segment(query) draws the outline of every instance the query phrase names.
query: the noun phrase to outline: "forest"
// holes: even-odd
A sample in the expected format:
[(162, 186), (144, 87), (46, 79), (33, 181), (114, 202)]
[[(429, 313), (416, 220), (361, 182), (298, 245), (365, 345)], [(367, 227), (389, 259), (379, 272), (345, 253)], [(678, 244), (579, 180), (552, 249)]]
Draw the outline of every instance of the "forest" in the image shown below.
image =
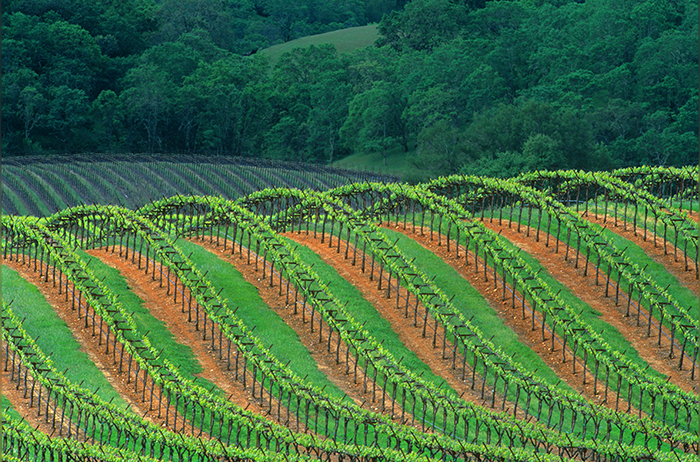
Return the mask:
[[(2, 102), (2, 151), (5, 156), (72, 153), (177, 153), (244, 156), (327, 164), (352, 153), (400, 150), (409, 154), (413, 171), (406, 179), (417, 181), (452, 173), (510, 176), (536, 169), (608, 170), (637, 165), (679, 166), (698, 163), (698, 4), (689, 0), (411, 0), (122, 0), (9, 0), (3, 3)], [(296, 49), (273, 64), (258, 50), (305, 36), (378, 22), (379, 37), (375, 46), (341, 54), (331, 44)]]

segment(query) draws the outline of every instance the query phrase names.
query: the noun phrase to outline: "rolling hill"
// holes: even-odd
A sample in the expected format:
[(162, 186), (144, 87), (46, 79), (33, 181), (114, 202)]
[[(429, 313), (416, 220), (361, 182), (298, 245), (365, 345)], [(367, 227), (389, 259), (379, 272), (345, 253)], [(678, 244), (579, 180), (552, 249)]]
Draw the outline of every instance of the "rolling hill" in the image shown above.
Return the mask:
[(345, 53), (353, 51), (357, 49), (372, 46), (379, 37), (376, 24), (372, 24), (365, 26), (361, 26), (343, 29), (326, 33), (308, 36), (297, 39), (260, 50), (261, 53), (269, 57), (271, 65), (274, 66), (279, 59), (281, 55), (294, 49), (307, 47), (312, 45), (317, 46), (324, 44), (331, 44), (341, 53)]
[[(442, 177), (420, 185), (351, 179), (334, 170), (335, 184), (315, 170), (284, 170), (285, 166), (259, 171), (259, 179), (294, 177), (301, 187), (256, 188), (232, 198), (206, 189), (232, 177), (236, 167), (197, 170), (186, 163), (168, 170), (146, 164), (130, 168), (145, 184), (126, 193), (139, 194), (198, 175), (199, 193), (132, 199), (138, 206), (103, 203), (73, 205), (46, 216), (3, 215), (2, 266), (4, 363), (3, 411), (6, 460), (452, 460), (456, 461), (605, 460), (694, 460), (698, 450), (698, 250), (697, 169), (635, 168), (606, 173), (534, 172), (509, 180), (462, 176)], [(107, 181), (124, 167), (105, 163), (101, 173), (67, 162), (54, 169), (17, 168), (17, 178), (34, 178), (34, 187), (11, 189), (19, 204), (41, 201), (36, 184), (74, 172), (73, 188), (63, 189), (63, 201), (90, 193), (116, 198), (129, 179)]]

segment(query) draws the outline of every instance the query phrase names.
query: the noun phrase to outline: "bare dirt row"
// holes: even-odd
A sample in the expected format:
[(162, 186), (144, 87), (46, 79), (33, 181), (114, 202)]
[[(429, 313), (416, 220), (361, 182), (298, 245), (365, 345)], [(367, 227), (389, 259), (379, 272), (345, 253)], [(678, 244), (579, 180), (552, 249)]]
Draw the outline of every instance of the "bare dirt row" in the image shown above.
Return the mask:
[[(501, 234), (524, 251), (534, 257), (542, 266), (574, 295), (600, 313), (603, 320), (617, 329), (651, 367), (657, 371), (670, 377), (670, 381), (688, 392), (695, 392), (697, 386), (691, 379), (688, 367), (681, 371), (674, 367), (675, 361), (668, 359), (669, 340), (663, 337), (660, 348), (654, 336), (646, 337), (646, 325), (637, 326), (634, 316), (625, 317), (625, 307), (616, 304), (614, 297), (605, 297), (604, 285), (595, 285), (595, 276), (583, 276), (583, 267), (575, 268), (573, 259), (565, 260), (565, 252), (554, 253), (556, 246), (550, 237), (550, 247), (545, 246), (546, 239), (540, 234), (539, 242), (536, 241), (536, 233), (532, 228), (527, 238), (527, 228), (521, 225), (521, 231), (517, 232), (517, 226), (508, 226), (508, 222), (504, 220), (502, 225), (484, 219), (484, 225)], [(560, 242), (559, 249), (564, 248), (565, 244)]]
[[(66, 301), (65, 295), (58, 293), (58, 289), (54, 287), (52, 282), (46, 283), (39, 273), (32, 270), (29, 266), (5, 260), (3, 264), (18, 272), (20, 276), (38, 288), (40, 292), (58, 315), (71, 329), (73, 336), (90, 359), (103, 374), (111, 385), (130, 406), (130, 410), (150, 421), (159, 425), (164, 424), (164, 418), (160, 419), (141, 406), (140, 393), (133, 393), (133, 385), (126, 385), (126, 374), (119, 374), (118, 368), (111, 360), (111, 354), (105, 354), (104, 346), (98, 346), (96, 341), (92, 337), (91, 329), (84, 329), (84, 321), (78, 318), (75, 311), (73, 311), (70, 300)], [(28, 408), (28, 401), (20, 394), (7, 396), (20, 413), (30, 425), (45, 430), (41, 418), (37, 418), (35, 411)], [(47, 434), (51, 434), (51, 429), (48, 430)], [(7, 391), (3, 388), (3, 394)]]
[[(386, 227), (406, 235), (441, 258), (454, 269), (475, 289), (479, 292), (507, 326), (511, 328), (521, 342), (535, 352), (555, 373), (566, 384), (593, 402), (614, 409), (616, 393), (609, 391), (607, 403), (599, 385), (596, 395), (594, 391), (593, 381), (587, 380), (586, 384), (582, 384), (582, 370), (580, 366), (573, 372), (571, 362), (561, 363), (561, 348), (551, 350), (551, 338), (548, 333), (544, 342), (539, 329), (532, 330), (530, 316), (523, 319), (519, 309), (513, 309), (509, 298), (502, 300), (502, 288), (494, 289), (493, 281), (485, 281), (481, 272), (476, 275), (473, 266), (465, 266), (463, 258), (458, 259), (453, 252), (448, 252), (446, 244), (447, 240), (445, 236), (441, 236), (442, 245), (438, 245), (438, 236), (435, 232), (432, 241), (429, 228), (422, 232), (417, 226), (415, 234), (410, 230), (394, 224), (385, 224)], [(523, 296), (516, 292), (519, 297)]]
[(279, 295), (278, 287), (270, 287), (268, 280), (262, 280), (262, 269), (256, 271), (253, 263), (248, 265), (246, 256), (242, 257), (223, 250), (223, 246), (217, 246), (205, 240), (192, 240), (223, 260), (233, 265), (243, 276), (246, 281), (257, 288), (258, 292), (264, 303), (277, 313), (297, 334), (300, 340), (310, 353), (320, 370), (339, 388), (344, 392), (357, 404), (376, 412), (381, 412), (381, 408), (375, 403), (371, 403), (371, 393), (365, 393), (363, 386), (363, 374), (358, 372), (358, 381), (354, 382), (354, 375), (345, 373), (345, 366), (340, 367), (336, 364), (335, 353), (328, 353), (326, 346), (318, 342), (318, 334), (312, 333), (309, 328), (308, 321), (304, 322), (300, 313), (295, 315), (293, 306), (287, 304), (286, 295)]
[(373, 305), (381, 315), (389, 322), (403, 344), (417, 356), (421, 361), (427, 365), (434, 374), (445, 379), (452, 388), (460, 394), (464, 399), (479, 405), (487, 404), (491, 399), (482, 399), (479, 390), (473, 390), (470, 383), (461, 380), (460, 374), (450, 367), (451, 361), (443, 360), (441, 350), (434, 348), (430, 336), (422, 337), (420, 326), (414, 327), (401, 310), (396, 309), (395, 298), (386, 298), (386, 290), (379, 290), (376, 281), (369, 280), (369, 273), (363, 274), (359, 265), (352, 266), (350, 259), (346, 260), (343, 253), (337, 253), (335, 247), (331, 248), (311, 235), (290, 233), (285, 233), (286, 237), (313, 250), (326, 263), (337, 271), (339, 275), (348, 281), (360, 291), (365, 299)]
[(664, 239), (649, 232), (645, 234), (642, 228), (635, 229), (633, 225), (620, 220), (616, 227), (614, 222), (609, 216), (606, 220), (604, 216), (589, 214), (582, 214), (582, 218), (597, 224), (634, 243), (643, 249), (645, 253), (655, 261), (660, 264), (682, 284), (697, 296), (700, 296), (700, 285), (695, 277), (694, 265), (689, 257), (689, 266), (690, 270), (685, 270), (685, 262), (682, 255), (674, 255), (673, 248), (673, 244), (667, 243), (665, 252)]

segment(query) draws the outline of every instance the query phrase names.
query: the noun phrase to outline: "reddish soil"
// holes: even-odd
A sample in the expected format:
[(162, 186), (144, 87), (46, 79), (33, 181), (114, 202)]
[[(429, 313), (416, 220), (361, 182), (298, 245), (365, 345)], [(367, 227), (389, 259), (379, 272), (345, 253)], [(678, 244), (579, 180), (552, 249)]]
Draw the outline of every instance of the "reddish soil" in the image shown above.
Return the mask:
[[(67, 323), (72, 332), (75, 339), (81, 346), (81, 350), (85, 352), (114, 388), (126, 402), (130, 404), (131, 411), (158, 425), (164, 424), (164, 418), (158, 420), (157, 415), (150, 414), (147, 408), (143, 408), (141, 404), (141, 393), (133, 393), (133, 384), (126, 384), (126, 374), (119, 374), (118, 365), (112, 364), (111, 355), (104, 354), (104, 346), (98, 346), (92, 335), (91, 329), (84, 329), (84, 321), (78, 318), (71, 307), (71, 302), (66, 300), (64, 294), (59, 294), (57, 288), (54, 288), (52, 282), (45, 283), (43, 279), (38, 272), (34, 272), (28, 265), (23, 265), (5, 260), (4, 264), (16, 271), (26, 280), (38, 288), (60, 318)], [(12, 401), (15, 408), (28, 411), (22, 414), (30, 425), (44, 429), (35, 412), (30, 412), (25, 404), (27, 400), (23, 399), (20, 394), (21, 401)], [(10, 396), (15, 400), (18, 396)]]
[[(584, 278), (571, 262), (564, 262), (563, 253), (553, 254), (554, 246), (534, 245), (534, 233), (528, 238), (507, 227), (484, 222), (531, 254), (576, 295), (601, 313), (603, 318), (617, 328), (655, 369), (670, 376), (672, 381), (687, 391), (697, 392), (697, 385), (691, 382), (688, 371), (678, 371), (668, 360), (663, 350), (657, 347), (653, 338), (647, 340), (645, 328), (637, 328), (633, 320), (620, 317), (620, 307), (615, 307), (613, 299), (601, 297), (601, 286), (595, 286), (593, 278)], [(204, 370), (199, 374), (230, 394), (229, 400), (264, 415), (257, 403), (221, 365), (192, 323), (188, 323), (179, 308), (159, 285), (137, 268), (114, 254), (96, 250), (90, 253), (119, 270), (150, 312), (164, 322), (179, 342), (190, 346)], [(414, 351), (436, 374), (441, 376), (466, 399), (479, 404), (491, 401), (482, 399), (450, 367), (450, 362), (441, 358), (441, 350), (432, 348), (432, 340), (421, 336), (420, 330), (414, 328), (395, 307), (395, 299), (387, 299), (384, 291), (379, 291), (376, 284), (335, 250), (306, 235), (289, 233), (288, 237), (312, 249), (362, 293), (392, 325), (404, 344)], [(580, 364), (575, 375), (571, 372), (570, 359), (562, 365), (560, 350), (550, 351), (551, 340), (547, 338), (543, 343), (539, 330), (531, 331), (529, 317), (523, 321), (517, 310), (511, 310), (509, 301), (502, 301), (499, 291), (493, 289), (493, 283), (484, 281), (446, 250), (444, 235), (442, 247), (428, 235), (414, 234), (393, 225), (450, 264), (479, 291), (526, 345), (542, 357), (561, 379), (593, 401), (602, 403), (604, 386), (598, 383), (598, 395), (593, 396), (592, 378), (582, 385)], [(224, 252), (215, 246), (196, 241), (235, 266), (249, 282), (257, 287), (263, 300), (283, 318), (298, 334), (323, 372), (358, 404), (363, 403), (370, 409), (379, 410), (371, 401), (371, 394), (363, 393), (361, 380), (356, 384), (335, 362), (335, 356), (318, 344), (317, 338), (285, 302), (285, 296), (278, 296), (278, 290), (261, 281), (259, 273), (242, 259)], [(140, 406), (140, 393), (133, 393), (133, 385), (126, 385), (126, 374), (118, 374), (118, 369), (96, 343), (72, 310), (69, 302), (28, 267), (5, 261), (39, 289), (62, 319), (68, 323), (81, 347), (135, 412), (162, 426), (164, 421)], [(643, 241), (643, 234), (619, 227), (611, 229), (643, 247), (648, 254), (668, 268), (675, 268), (675, 275), (697, 294), (698, 287), (692, 271), (683, 271), (683, 263), (673, 262), (673, 255), (664, 255), (663, 245), (654, 247), (653, 240)], [(52, 431), (22, 397), (22, 393), (11, 387), (2, 391), (30, 424), (48, 433)], [(614, 408), (615, 394), (609, 390), (608, 406)], [(9, 384), (9, 374), (4, 372), (3, 381)]]
[(279, 295), (279, 287), (269, 287), (268, 279), (262, 281), (262, 269), (256, 272), (253, 257), (251, 265), (247, 265), (247, 253), (242, 257), (237, 254), (231, 255), (230, 251), (225, 252), (222, 246), (218, 247), (206, 241), (193, 239), (192, 242), (201, 245), (235, 267), (243, 276), (245, 280), (257, 288), (260, 295), (265, 304), (275, 311), (298, 335), (300, 340), (308, 350), (322, 372), (337, 386), (342, 390), (357, 404), (376, 412), (381, 412), (381, 404), (371, 402), (372, 392), (364, 393), (363, 382), (364, 375), (358, 370), (358, 383), (354, 383), (352, 373), (346, 376), (344, 360), (340, 365), (336, 364), (334, 353), (329, 353), (322, 343), (318, 343), (318, 332), (311, 333), (307, 322), (303, 322), (300, 310), (296, 316), (292, 305), (286, 305), (286, 295)]
[[(10, 381), (11, 373), (2, 371), (2, 395), (6, 397), (12, 404), (15, 410), (23, 417), (26, 422), (34, 428), (49, 435), (57, 436), (59, 432), (51, 427), (51, 424), (46, 422), (46, 416), (43, 410), (41, 416), (37, 416), (37, 408), (35, 403), (30, 409), (29, 404), (29, 397), (25, 398), (21, 386), (20, 390), (15, 390), (16, 384)], [(67, 426), (64, 422), (64, 432), (67, 431)], [(3, 348), (2, 358), (4, 361), (4, 350)]]
[(560, 282), (567, 287), (569, 291), (600, 313), (603, 320), (617, 329), (630, 343), (644, 360), (660, 373), (670, 376), (670, 381), (688, 392), (696, 392), (698, 386), (691, 381), (689, 368), (679, 371), (674, 365), (678, 360), (668, 360), (669, 341), (662, 337), (662, 346), (658, 347), (654, 336), (646, 337), (646, 325), (636, 326), (636, 319), (632, 316), (625, 318), (626, 307), (615, 305), (614, 296), (606, 298), (603, 285), (595, 286), (595, 279), (589, 271), (589, 277), (584, 277), (582, 264), (576, 270), (572, 257), (567, 261), (563, 260), (566, 252), (562, 251), (566, 244), (560, 242), (558, 254), (554, 253), (555, 245), (551, 236), (549, 248), (545, 246), (545, 239), (540, 232), (540, 243), (536, 242), (536, 233), (534, 229), (530, 229), (530, 237), (527, 237), (527, 227), (521, 225), (521, 233), (517, 232), (517, 226), (509, 228), (507, 221), (503, 220), (503, 225), (498, 225), (497, 221), (491, 222), (484, 220), (484, 225), (501, 234), (520, 248), (538, 260), (546, 270)]
[(690, 220), (691, 220), (697, 223), (700, 222), (700, 213), (693, 211), (687, 211), (686, 209), (685, 214)]
[(202, 333), (195, 330), (194, 323), (187, 322), (187, 315), (183, 314), (178, 303), (174, 303), (172, 295), (167, 295), (167, 288), (151, 277), (144, 274), (144, 270), (120, 257), (118, 250), (114, 253), (96, 249), (86, 252), (98, 258), (111, 267), (116, 268), (126, 280), (133, 293), (143, 300), (143, 305), (155, 317), (164, 323), (170, 332), (174, 335), (177, 342), (190, 348), (203, 369), (197, 376), (201, 377), (213, 383), (227, 393), (229, 401), (233, 402), (239, 406), (264, 415), (263, 410), (247, 391), (243, 390), (241, 383), (235, 381), (233, 373), (226, 370), (225, 365), (218, 361), (217, 353), (212, 350), (209, 342), (203, 340)]
[(700, 286), (695, 276), (694, 264), (691, 258), (688, 258), (689, 270), (685, 271), (685, 261), (681, 251), (676, 258), (673, 252), (673, 244), (669, 242), (667, 245), (667, 252), (664, 251), (664, 238), (656, 236), (651, 232), (647, 231), (645, 240), (644, 229), (638, 226), (635, 232), (633, 225), (623, 221), (619, 221), (616, 227), (614, 220), (609, 218), (606, 221), (602, 215), (588, 214), (582, 214), (582, 218), (599, 225), (604, 226), (611, 231), (641, 247), (647, 255), (660, 264), (682, 284), (690, 290), (697, 296), (700, 296)]
[[(417, 355), (431, 370), (434, 374), (444, 378), (454, 390), (463, 395), (462, 398), (479, 405), (491, 402), (489, 394), (486, 395), (488, 399), (482, 399), (478, 390), (472, 390), (470, 384), (461, 380), (461, 376), (457, 371), (451, 369), (451, 360), (444, 360), (440, 349), (433, 347), (430, 336), (422, 337), (422, 323), (417, 327), (412, 326), (411, 322), (405, 318), (402, 311), (396, 309), (395, 296), (390, 299), (386, 299), (386, 290), (379, 290), (377, 282), (369, 280), (369, 272), (362, 273), (360, 265), (352, 266), (352, 259), (344, 259), (344, 253), (337, 253), (335, 246), (329, 248), (327, 244), (322, 244), (320, 239), (314, 239), (313, 235), (286, 233), (285, 236), (304, 246), (308, 247), (321, 257), (323, 261), (333, 267), (339, 275), (348, 281), (360, 291), (365, 299), (371, 303), (383, 317), (391, 323), (392, 328), (398, 335), (403, 344)], [(496, 402), (500, 401), (497, 395)]]
[(411, 229), (404, 230), (403, 225), (385, 224), (386, 227), (404, 234), (413, 239), (424, 247), (440, 257), (453, 268), (481, 294), (504, 322), (508, 326), (515, 332), (521, 342), (534, 351), (557, 375), (561, 380), (593, 402), (614, 409), (616, 395), (612, 390), (608, 390), (608, 400), (605, 404), (604, 395), (605, 385), (599, 379), (596, 396), (594, 392), (593, 374), (587, 373), (586, 385), (582, 383), (582, 371), (581, 364), (577, 362), (576, 373), (573, 373), (570, 353), (567, 353), (567, 363), (561, 363), (562, 355), (561, 348), (555, 343), (555, 350), (551, 350), (551, 334), (546, 332), (544, 342), (539, 329), (532, 330), (530, 315), (523, 319), (519, 307), (513, 310), (509, 297), (502, 301), (502, 290), (500, 284), (498, 289), (494, 289), (492, 280), (484, 281), (482, 271), (477, 276), (472, 266), (465, 266), (463, 257), (458, 259), (453, 252), (447, 253), (446, 236), (441, 237), (442, 245), (438, 246), (438, 236), (435, 232), (432, 241), (430, 237), (430, 232), (427, 228), (423, 234), (418, 226), (414, 234)]

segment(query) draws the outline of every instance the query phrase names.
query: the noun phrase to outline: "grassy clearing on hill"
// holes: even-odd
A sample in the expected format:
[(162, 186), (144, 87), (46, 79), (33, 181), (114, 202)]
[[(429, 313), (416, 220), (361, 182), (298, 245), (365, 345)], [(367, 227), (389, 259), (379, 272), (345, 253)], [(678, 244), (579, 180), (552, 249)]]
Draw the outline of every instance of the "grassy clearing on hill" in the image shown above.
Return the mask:
[(371, 25), (348, 28), (321, 34), (304, 37), (288, 42), (272, 46), (260, 51), (262, 53), (270, 58), (270, 63), (273, 67), (277, 62), (281, 55), (294, 49), (299, 48), (307, 47), (311, 45), (333, 44), (340, 53), (345, 53), (353, 51), (357, 49), (372, 46), (379, 36), (376, 23)]

